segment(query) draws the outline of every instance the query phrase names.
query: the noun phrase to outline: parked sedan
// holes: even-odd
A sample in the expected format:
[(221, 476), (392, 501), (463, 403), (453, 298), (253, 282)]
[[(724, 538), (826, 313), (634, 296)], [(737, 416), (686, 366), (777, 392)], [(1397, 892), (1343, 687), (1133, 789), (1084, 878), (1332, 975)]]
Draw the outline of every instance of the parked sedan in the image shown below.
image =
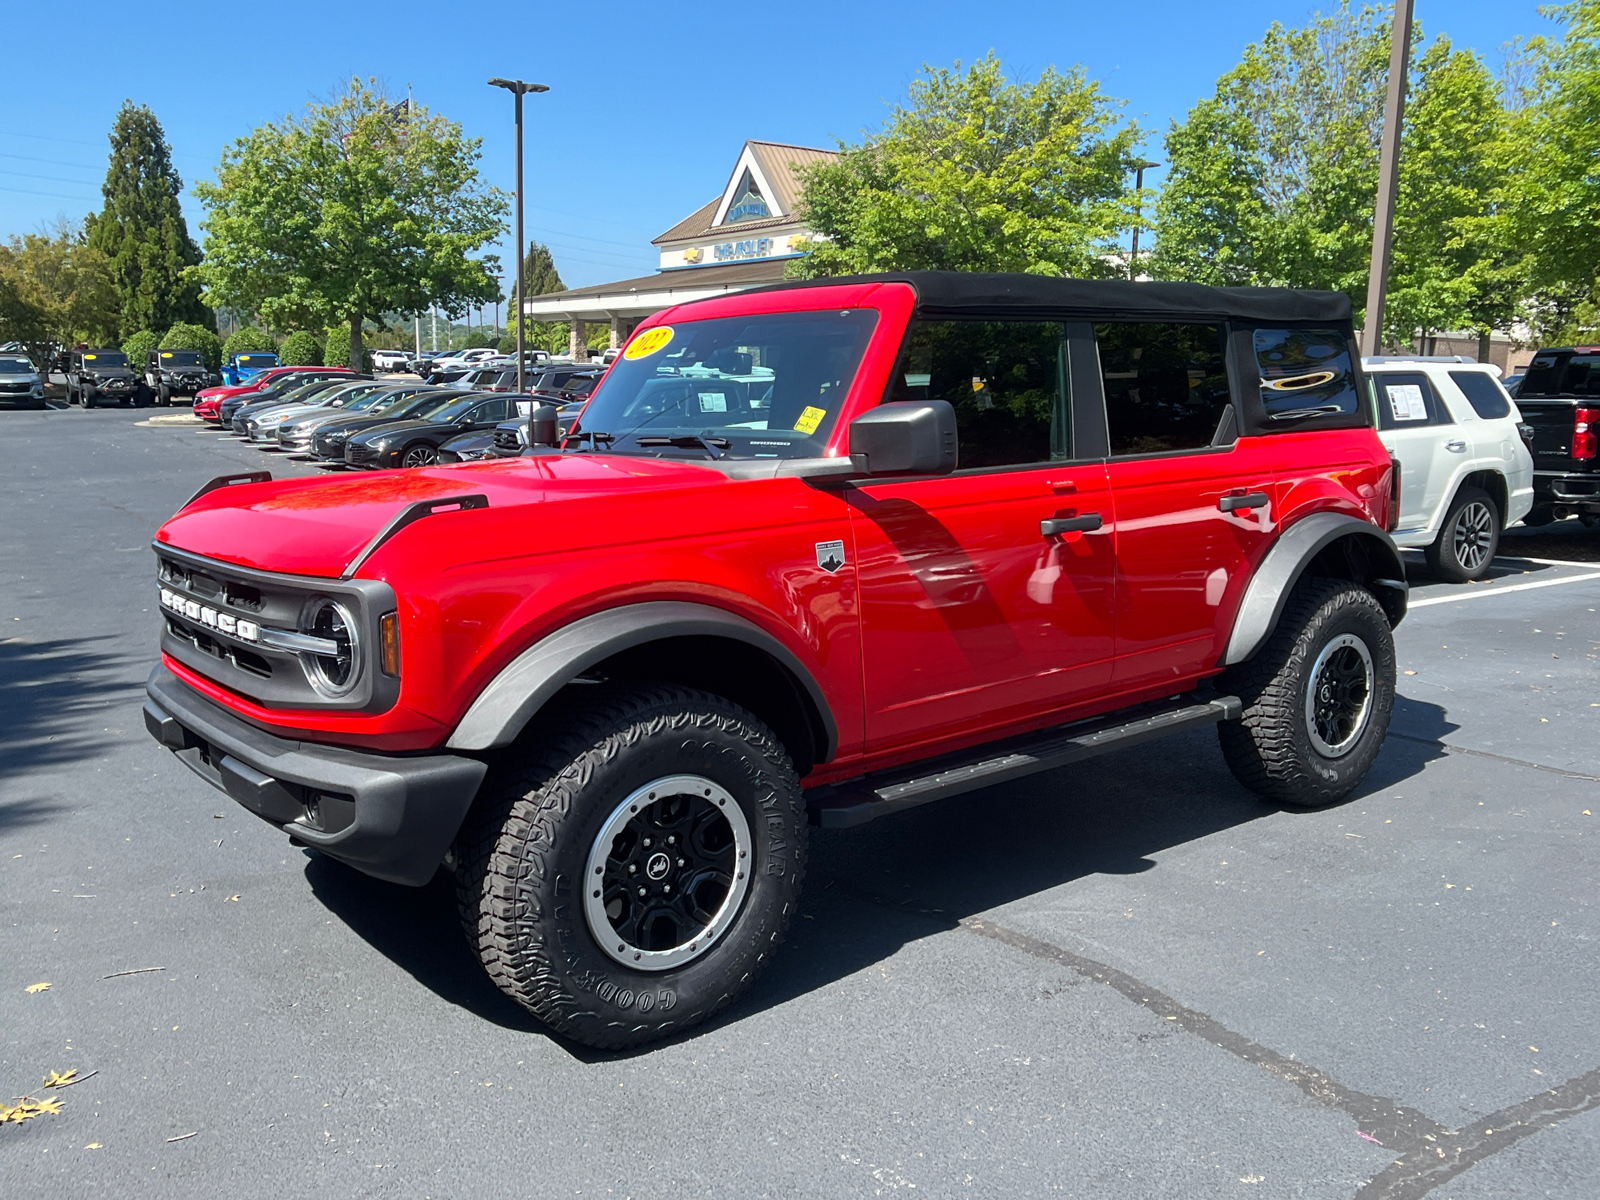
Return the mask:
[(293, 403), (272, 407), (249, 418), (247, 424), (247, 440), (277, 446), (277, 431), (283, 422), (293, 417), (327, 408), (336, 404), (347, 404), (369, 394), (387, 389), (390, 385), (380, 381), (364, 381), (322, 392), (303, 403)]
[[(440, 391), (420, 383), (398, 383), (352, 398), (340, 397), (325, 408), (293, 416), (279, 424), (277, 438), (280, 448), (291, 453), (315, 454), (315, 435), (322, 426), (354, 416), (371, 413), (386, 405), (392, 407), (422, 393)], [(342, 459), (342, 452), (333, 458)]]
[(450, 404), (465, 394), (455, 389), (429, 388), (409, 397), (387, 396), (366, 412), (343, 416), (325, 423), (314, 431), (311, 446), (313, 458), (323, 462), (344, 463), (345, 443), (351, 436), (374, 429), (383, 424), (425, 416), (429, 411)]
[(24, 355), (0, 354), (0, 404), (21, 408), (43, 409), (47, 407), (43, 382), (30, 359)]
[[(284, 368), (253, 378), (251, 383), (236, 389), (220, 389), (221, 397), (209, 418), (219, 420), (223, 428), (231, 428), (233, 419), (239, 409), (247, 405), (277, 401), (298, 389), (315, 382), (351, 382), (367, 377), (352, 373), (346, 368), (314, 368), (300, 369)], [(208, 416), (201, 406), (210, 400), (203, 392), (195, 406), (197, 415)], [(258, 386), (252, 386), (261, 379), (266, 379)]]
[(333, 398), (357, 381), (348, 376), (340, 378), (314, 379), (277, 392), (266, 393), (247, 404), (239, 406), (233, 411), (229, 427), (237, 436), (248, 437), (250, 421), (276, 409), (311, 404), (322, 398)]
[(459, 434), (493, 429), (495, 425), (509, 419), (513, 411), (512, 398), (506, 395), (467, 394), (412, 419), (388, 424), (350, 436), (345, 448), (345, 460), (349, 465), (373, 469), (426, 466), (437, 462), (439, 446)]

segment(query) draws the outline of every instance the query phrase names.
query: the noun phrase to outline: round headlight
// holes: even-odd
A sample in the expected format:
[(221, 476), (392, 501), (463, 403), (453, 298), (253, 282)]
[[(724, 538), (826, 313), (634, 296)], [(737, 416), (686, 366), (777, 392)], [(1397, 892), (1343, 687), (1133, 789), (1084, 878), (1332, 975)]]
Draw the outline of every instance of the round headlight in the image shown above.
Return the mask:
[(302, 617), (302, 633), (335, 643), (337, 649), (334, 654), (302, 653), (301, 658), (309, 680), (319, 693), (330, 698), (337, 698), (349, 693), (358, 681), (360, 673), (360, 651), (358, 625), (348, 609), (339, 602), (326, 598), (312, 601)]

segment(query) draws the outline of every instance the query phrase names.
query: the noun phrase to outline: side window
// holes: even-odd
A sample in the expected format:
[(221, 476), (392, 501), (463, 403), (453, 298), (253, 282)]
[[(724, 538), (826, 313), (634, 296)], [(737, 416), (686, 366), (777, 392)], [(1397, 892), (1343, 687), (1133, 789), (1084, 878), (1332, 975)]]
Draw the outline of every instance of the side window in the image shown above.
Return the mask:
[(1151, 454), (1202, 448), (1211, 445), (1225, 413), (1231, 406), (1222, 331), (1218, 325), (1131, 322), (1095, 325), (1104, 389), (1112, 456)]
[(473, 418), (475, 422), (496, 422), (508, 419), (509, 402), (505, 399), (501, 398), (487, 402), (476, 409)]
[(886, 401), (948, 400), (956, 411), (961, 469), (988, 468), (1071, 460), (1071, 404), (1065, 327), (1054, 321), (917, 321), (908, 332)]
[(1450, 379), (1465, 396), (1478, 416), (1485, 419), (1497, 419), (1507, 417), (1511, 410), (1510, 402), (1499, 381), (1486, 372), (1449, 372)]
[(1279, 329), (1261, 328), (1253, 331), (1253, 343), (1260, 377), (1261, 401), (1268, 416), (1310, 415), (1303, 410), (1316, 409), (1329, 415), (1356, 413), (1361, 405), (1347, 340), (1343, 331), (1319, 329)]
[(1424, 372), (1383, 372), (1372, 375), (1381, 430), (1392, 430), (1424, 426), (1454, 424)]

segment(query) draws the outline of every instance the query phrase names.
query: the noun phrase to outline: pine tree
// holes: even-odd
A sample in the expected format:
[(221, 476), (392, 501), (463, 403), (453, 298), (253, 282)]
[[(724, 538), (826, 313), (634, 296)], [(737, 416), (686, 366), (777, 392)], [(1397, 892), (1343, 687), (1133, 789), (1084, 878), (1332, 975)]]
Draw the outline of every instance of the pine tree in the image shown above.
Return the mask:
[(199, 263), (201, 253), (189, 233), (179, 202), (183, 183), (172, 166), (171, 151), (157, 118), (148, 107), (125, 100), (110, 133), (112, 152), (103, 190), (105, 209), (88, 219), (88, 243), (105, 254), (111, 263), (120, 302), (120, 320), (123, 331), (164, 330), (178, 323), (202, 324), (214, 329), (215, 315), (201, 303), (199, 283), (184, 279), (184, 270)]
[(538, 242), (530, 242), (524, 262), (525, 285), (529, 296), (545, 295), (566, 290), (547, 246)]

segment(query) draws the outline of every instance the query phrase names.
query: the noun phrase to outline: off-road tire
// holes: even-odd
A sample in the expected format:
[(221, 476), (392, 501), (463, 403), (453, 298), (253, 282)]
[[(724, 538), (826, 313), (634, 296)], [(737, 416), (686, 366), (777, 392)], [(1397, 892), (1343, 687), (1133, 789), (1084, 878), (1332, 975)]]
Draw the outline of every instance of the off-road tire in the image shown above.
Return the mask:
[(162, 407), (170, 406), (171, 402), (171, 393), (168, 387), (164, 384), (159, 386), (157, 396), (157, 403)]
[(1493, 499), (1484, 490), (1468, 486), (1460, 489), (1445, 514), (1438, 537), (1425, 550), (1425, 558), (1431, 570), (1440, 577), (1454, 583), (1462, 583), (1481, 578), (1488, 573), (1498, 546), (1501, 530), (1501, 514)]
[[(780, 942), (796, 906), (806, 863), (807, 823), (797, 773), (783, 745), (759, 719), (721, 697), (675, 685), (649, 684), (598, 693), (586, 708), (518, 750), (520, 761), (491, 774), (454, 847), (458, 902), (468, 939), (496, 986), (558, 1033), (601, 1050), (633, 1047), (681, 1032), (726, 1007), (747, 987)], [(584, 909), (589, 857), (607, 820), (634, 791), (656, 779), (685, 774), (705, 777), (730, 793), (747, 819), (752, 839), (748, 892), (709, 948), (681, 966), (653, 971), (631, 969), (599, 948)]]
[[(1251, 659), (1228, 670), (1219, 682), (1222, 688), (1239, 696), (1243, 704), (1242, 720), (1219, 724), (1219, 737), (1226, 762), (1240, 783), (1267, 799), (1289, 807), (1321, 808), (1343, 799), (1362, 781), (1382, 746), (1393, 707), (1396, 669), (1392, 633), (1386, 614), (1371, 592), (1357, 584), (1336, 579), (1308, 578), (1297, 584), (1271, 637)], [(1363, 726), (1350, 749), (1336, 757), (1325, 756), (1313, 743), (1306, 711), (1311, 672), (1324, 648), (1346, 633), (1362, 640), (1371, 660), (1370, 702)]]

